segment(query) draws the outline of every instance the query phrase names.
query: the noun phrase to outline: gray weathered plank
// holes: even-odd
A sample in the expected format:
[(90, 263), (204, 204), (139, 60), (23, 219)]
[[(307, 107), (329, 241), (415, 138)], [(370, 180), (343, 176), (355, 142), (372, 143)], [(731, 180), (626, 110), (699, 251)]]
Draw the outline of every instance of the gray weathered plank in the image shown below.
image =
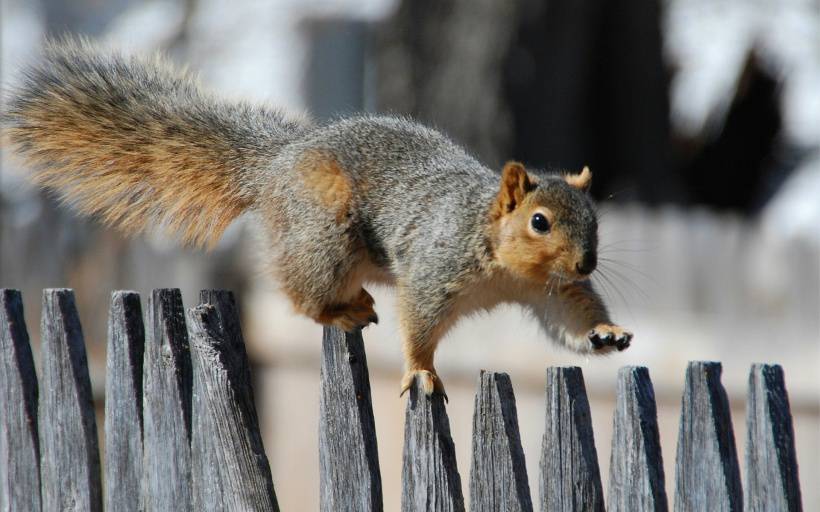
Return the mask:
[(139, 294), (131, 291), (117, 291), (112, 294), (108, 326), (105, 417), (105, 470), (106, 480), (105, 510), (130, 511), (143, 510), (141, 488), (143, 473), (143, 368), (145, 335)]
[(190, 352), (181, 296), (178, 289), (160, 289), (153, 291), (149, 304), (148, 338), (146, 342), (143, 371), (144, 457), (143, 503), (148, 511), (159, 510), (192, 510), (190, 441), (191, 437), (191, 401), (192, 377)]
[(319, 438), (320, 470), (320, 509), (324, 511), (348, 510), (379, 511), (383, 510), (381, 478), (379, 465), (376, 436), (367, 363), (361, 332), (346, 333), (337, 328), (324, 327), (322, 347), (321, 386)]
[(659, 436), (654, 389), (646, 367), (624, 367), (619, 370), (617, 389), (617, 402), (613, 422), (613, 432), (609, 479), (607, 510), (611, 512), (626, 512), (651, 511), (664, 512), (668, 510), (663, 465)]
[(0, 289), (0, 511), (25, 510), (40, 510), (40, 453), (38, 427), (38, 386), (32, 354), (23, 314), (22, 298), (18, 290)]
[(102, 492), (98, 441), (94, 408), (83, 335), (72, 291), (67, 289), (46, 289), (43, 293), (43, 304), (41, 326), (41, 351), (42, 357), (39, 406), (38, 410), (41, 454), (41, 493), (43, 510), (102, 511)]
[(401, 510), (406, 512), (427, 511), (464, 511), (464, 503), (460, 478), (457, 467), (454, 445), (451, 436), (443, 395), (437, 394), (426, 396), (420, 382), (416, 381), (410, 388), (405, 417)]
[(768, 511), (773, 510), (794, 512), (802, 510), (802, 504), (791, 412), (782, 369), (779, 365), (753, 364), (749, 375), (747, 413), (746, 473), (745, 500), (747, 511)]
[(719, 362), (690, 362), (687, 368), (683, 396), (676, 458), (675, 511), (742, 511), (743, 501), (735, 442), (728, 399), (720, 380), (722, 368)]
[(239, 325), (238, 315), (231, 293), (213, 290), (202, 293), (201, 298), (209, 303), (188, 310), (193, 374), (192, 439), (191, 448), (194, 510), (234, 510), (279, 511), (269, 465), (264, 452), (255, 406), (253, 400), (249, 366)]
[(475, 511), (532, 511), (533, 509), (524, 456), (519, 433), (515, 397), (509, 376), (505, 373), (497, 373), (481, 371), (474, 404), (471, 471), (470, 476), (470, 510)]
[(604, 501), (596, 449), (594, 441), (589, 405), (581, 369), (577, 367), (549, 367), (547, 371), (545, 432), (543, 437), (540, 467), (540, 484), (541, 508), (542, 512), (565, 511), (604, 511)]

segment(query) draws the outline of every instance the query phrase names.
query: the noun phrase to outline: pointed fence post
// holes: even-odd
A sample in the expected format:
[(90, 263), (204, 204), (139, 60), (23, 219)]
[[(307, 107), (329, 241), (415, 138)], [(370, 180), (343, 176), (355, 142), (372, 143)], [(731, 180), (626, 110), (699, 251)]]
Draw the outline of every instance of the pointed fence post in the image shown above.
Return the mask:
[(474, 404), (471, 471), (470, 476), (470, 502), (472, 511), (520, 511), (524, 512), (533, 510), (523, 450), (520, 439), (515, 398), (510, 378), (506, 373), (497, 373), (481, 371), (478, 381), (478, 387)]
[(722, 368), (719, 362), (690, 362), (686, 371), (685, 388), (683, 394), (676, 462), (675, 501), (675, 511), (741, 511), (744, 507), (734, 435), (728, 398), (720, 380)]
[(226, 291), (210, 290), (201, 292), (201, 300), (207, 303), (188, 310), (187, 315), (190, 328), (193, 378), (192, 431), (192, 448), (193, 510), (234, 510), (279, 511), (269, 465), (263, 446), (253, 397), (250, 370), (233, 295)]
[(38, 427), (38, 386), (29, 338), (24, 320), (22, 299), (19, 290), (0, 289), (0, 510), (6, 511), (19, 510), (41, 510), (40, 451)]
[(149, 301), (149, 335), (146, 341), (143, 372), (144, 408), (144, 504), (147, 511), (172, 510), (187, 511), (192, 509), (191, 472), (191, 409), (192, 375), (189, 345), (180, 291), (176, 289), (155, 289)]
[(143, 471), (142, 465), (143, 451), (143, 391), (142, 387), (144, 348), (145, 337), (140, 297), (138, 293), (129, 291), (117, 291), (112, 294), (108, 328), (105, 416), (105, 465), (106, 483), (105, 510), (132, 511), (143, 510), (141, 490)]
[(41, 371), (39, 411), (42, 505), (43, 510), (69, 510), (102, 511), (102, 487), (96, 421), (83, 334), (75, 304), (73, 291), (66, 289), (48, 289), (43, 292), (41, 339), (42, 366)]
[(337, 328), (325, 327), (322, 344), (321, 388), (319, 438), (320, 470), (320, 510), (325, 511), (346, 510), (383, 511), (381, 479), (367, 363), (361, 331), (346, 333)]
[(654, 390), (646, 367), (625, 367), (618, 370), (617, 401), (613, 425), (613, 433), (607, 505), (608, 512), (631, 512), (645, 511), (666, 512), (668, 508), (657, 419), (657, 414)]
[(444, 397), (439, 394), (426, 396), (420, 382), (415, 381), (409, 391), (405, 420), (403, 462), (403, 482), (401, 510), (405, 512), (430, 511), (443, 512), (457, 512), (465, 510), (460, 477), (457, 467), (454, 445), (450, 433), (449, 422), (444, 403)]
[(773, 510), (795, 512), (802, 511), (802, 505), (791, 412), (782, 369), (779, 365), (755, 364), (750, 371), (748, 389), (747, 414), (746, 475), (745, 497), (746, 510), (752, 512)]
[(604, 500), (594, 439), (589, 405), (581, 369), (577, 367), (549, 367), (547, 371), (546, 398), (546, 425), (542, 445), (542, 455), (540, 463), (541, 476), (540, 481), (541, 507), (542, 512), (604, 511)]

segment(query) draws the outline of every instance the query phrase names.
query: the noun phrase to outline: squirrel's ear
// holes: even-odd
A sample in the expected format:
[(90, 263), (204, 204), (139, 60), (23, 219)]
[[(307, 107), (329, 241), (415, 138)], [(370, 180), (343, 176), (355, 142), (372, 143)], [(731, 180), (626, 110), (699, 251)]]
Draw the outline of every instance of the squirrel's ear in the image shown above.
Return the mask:
[(526, 194), (536, 187), (527, 172), (523, 164), (511, 161), (504, 165), (502, 173), (500, 190), (497, 197), (499, 213), (508, 213), (513, 211), (523, 200)]
[(591, 185), (592, 174), (588, 166), (584, 166), (583, 170), (579, 174), (575, 175), (564, 175), (565, 180), (569, 185), (582, 191), (588, 191)]

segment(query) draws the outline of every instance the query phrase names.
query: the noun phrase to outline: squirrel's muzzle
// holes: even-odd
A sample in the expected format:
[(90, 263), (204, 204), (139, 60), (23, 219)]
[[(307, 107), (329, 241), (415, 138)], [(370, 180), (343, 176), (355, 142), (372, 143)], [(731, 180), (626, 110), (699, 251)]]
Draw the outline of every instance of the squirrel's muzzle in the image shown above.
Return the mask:
[(588, 275), (592, 273), (595, 269), (597, 265), (597, 254), (593, 251), (585, 251), (581, 259), (576, 265), (576, 271), (580, 274), (584, 275)]

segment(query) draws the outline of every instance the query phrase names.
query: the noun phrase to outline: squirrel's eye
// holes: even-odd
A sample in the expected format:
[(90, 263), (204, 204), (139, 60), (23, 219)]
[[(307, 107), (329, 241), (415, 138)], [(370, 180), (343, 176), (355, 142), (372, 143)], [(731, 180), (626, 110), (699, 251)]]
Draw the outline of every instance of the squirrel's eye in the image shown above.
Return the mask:
[(548, 221), (544, 215), (540, 213), (537, 213), (532, 216), (531, 223), (532, 227), (536, 232), (541, 233), (547, 233), (550, 229), (550, 225)]

